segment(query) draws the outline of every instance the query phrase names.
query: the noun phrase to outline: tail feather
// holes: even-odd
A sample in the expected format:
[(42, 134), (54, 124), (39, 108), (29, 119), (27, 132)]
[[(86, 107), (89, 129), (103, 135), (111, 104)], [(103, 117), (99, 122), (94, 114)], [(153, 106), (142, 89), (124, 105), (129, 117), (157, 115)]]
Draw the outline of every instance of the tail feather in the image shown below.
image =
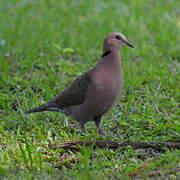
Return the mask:
[(46, 111), (48, 109), (49, 105), (47, 104), (43, 104), (45, 105), (42, 105), (38, 107), (36, 107), (25, 112), (24, 113), (24, 114), (28, 114), (36, 112)]

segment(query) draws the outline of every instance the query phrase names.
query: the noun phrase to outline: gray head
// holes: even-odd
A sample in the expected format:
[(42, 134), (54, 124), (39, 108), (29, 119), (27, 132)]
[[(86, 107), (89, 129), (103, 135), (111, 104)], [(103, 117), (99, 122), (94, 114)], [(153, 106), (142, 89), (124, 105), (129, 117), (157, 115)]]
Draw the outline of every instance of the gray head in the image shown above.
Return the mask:
[(116, 48), (118, 49), (124, 46), (128, 46), (132, 48), (133, 48), (133, 45), (131, 45), (123, 34), (118, 32), (114, 32), (109, 34), (108, 34), (105, 39), (104, 42), (104, 50), (107, 50), (112, 48)]

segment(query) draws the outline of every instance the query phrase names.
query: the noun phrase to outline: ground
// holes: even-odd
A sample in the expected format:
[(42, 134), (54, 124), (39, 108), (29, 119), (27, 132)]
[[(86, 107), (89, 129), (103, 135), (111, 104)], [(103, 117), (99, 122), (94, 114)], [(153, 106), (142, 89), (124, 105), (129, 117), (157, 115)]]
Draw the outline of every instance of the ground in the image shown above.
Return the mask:
[[(106, 139), (131, 142), (180, 142), (180, 126), (178, 116), (178, 96), (179, 92), (178, 85), (180, 78), (179, 72), (180, 22), (180, 0), (126, 0), (116, 1), (112, 0), (86, 1), (81, 0), (77, 1), (69, 0), (65, 1), (53, 0), (14, 0), (10, 1), (1, 0), (0, 5), (0, 152), (0, 179), (11, 179), (122, 179), (140, 178), (169, 179), (177, 179), (180, 175), (180, 150), (164, 148), (160, 151), (152, 149), (142, 149), (136, 150), (129, 146), (124, 149), (113, 150), (81, 146), (78, 152), (67, 151), (60, 148), (54, 149), (48, 145), (71, 141), (97, 139)], [(124, 81), (124, 88), (117, 106), (104, 116), (102, 126), (108, 135), (104, 138), (98, 136), (93, 123), (89, 122), (86, 127), (89, 133), (83, 134), (80, 129), (75, 128), (75, 121), (69, 117), (59, 113), (42, 112), (26, 116), (22, 113), (28, 109), (44, 103), (66, 87), (79, 75), (86, 71), (98, 61), (102, 53), (102, 43), (106, 34), (114, 31), (123, 32), (129, 41), (134, 45), (134, 49), (126, 47), (121, 50)]]

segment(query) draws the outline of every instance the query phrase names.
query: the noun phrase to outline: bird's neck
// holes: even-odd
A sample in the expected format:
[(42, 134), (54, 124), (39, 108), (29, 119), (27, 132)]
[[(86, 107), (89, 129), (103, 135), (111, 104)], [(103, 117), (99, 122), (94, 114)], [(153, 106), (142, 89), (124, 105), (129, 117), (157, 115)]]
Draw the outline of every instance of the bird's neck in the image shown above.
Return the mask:
[[(113, 47), (109, 48), (107, 47), (106, 49), (104, 46), (102, 58), (104, 57), (104, 60), (107, 61), (108, 61), (108, 63), (114, 66), (117, 66), (118, 68), (121, 67), (120, 55), (119, 50), (120, 49), (115, 48), (111, 48)], [(105, 58), (106, 56), (108, 57), (108, 56), (112, 58)]]

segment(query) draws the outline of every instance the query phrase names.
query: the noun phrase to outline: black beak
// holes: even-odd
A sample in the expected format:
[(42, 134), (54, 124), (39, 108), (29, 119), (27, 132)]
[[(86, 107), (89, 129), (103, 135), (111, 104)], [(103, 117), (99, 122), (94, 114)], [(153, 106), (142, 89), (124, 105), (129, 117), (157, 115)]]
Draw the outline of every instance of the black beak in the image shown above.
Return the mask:
[(132, 47), (130, 48), (134, 48), (134, 46), (128, 42), (126, 42), (127, 46)]

